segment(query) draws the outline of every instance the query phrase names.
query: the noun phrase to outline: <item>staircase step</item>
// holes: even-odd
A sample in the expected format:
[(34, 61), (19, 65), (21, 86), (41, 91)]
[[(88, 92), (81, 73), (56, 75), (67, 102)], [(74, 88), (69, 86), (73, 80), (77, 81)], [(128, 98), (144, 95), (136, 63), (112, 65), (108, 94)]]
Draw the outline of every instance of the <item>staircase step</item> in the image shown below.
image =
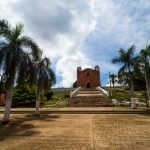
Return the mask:
[(95, 88), (82, 88), (81, 91), (99, 91)]
[(88, 101), (77, 101), (79, 100), (75, 101), (77, 100), (73, 101), (74, 100), (70, 101), (70, 104), (68, 105), (75, 107), (95, 107), (108, 106), (112, 106), (110, 107), (114, 106), (112, 102), (104, 101), (100, 101), (102, 102), (98, 101), (100, 102), (96, 101), (97, 102), (91, 101), (92, 102)]
[(113, 106), (113, 103), (109, 101), (108, 102), (107, 96), (103, 94), (100, 90), (98, 90), (95, 88), (83, 88), (81, 89), (80, 90), (76, 95), (70, 99), (69, 105), (72, 107), (93, 107), (108, 106)]
[(80, 91), (77, 93), (102, 93), (99, 91)]
[(109, 99), (102, 96), (89, 96), (91, 97), (87, 96), (79, 96), (77, 97), (73, 97), (70, 99), (80, 99), (78, 100), (82, 99), (80, 100), (84, 99), (88, 99), (86, 100), (91, 99), (105, 99), (103, 100)]
[(105, 97), (101, 94), (77, 94), (76, 97)]

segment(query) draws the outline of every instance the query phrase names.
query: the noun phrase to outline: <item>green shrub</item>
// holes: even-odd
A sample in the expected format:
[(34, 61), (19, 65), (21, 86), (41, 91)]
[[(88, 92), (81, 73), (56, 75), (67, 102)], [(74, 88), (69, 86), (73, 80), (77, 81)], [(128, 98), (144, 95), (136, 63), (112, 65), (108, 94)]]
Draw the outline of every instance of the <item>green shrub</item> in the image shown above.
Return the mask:
[(49, 91), (45, 93), (45, 96), (47, 100), (50, 100), (51, 99), (53, 95), (53, 91)]
[(70, 95), (68, 94), (64, 94), (63, 98), (70, 98)]
[(26, 88), (22, 88), (22, 89), (18, 87), (15, 87), (13, 91), (13, 95), (12, 100), (15, 104), (16, 101), (17, 103), (20, 102), (31, 101), (31, 102), (35, 101), (36, 97), (35, 90), (31, 91), (28, 91), (30, 90)]
[(41, 96), (40, 102), (43, 104), (47, 101), (47, 98), (45, 96)]

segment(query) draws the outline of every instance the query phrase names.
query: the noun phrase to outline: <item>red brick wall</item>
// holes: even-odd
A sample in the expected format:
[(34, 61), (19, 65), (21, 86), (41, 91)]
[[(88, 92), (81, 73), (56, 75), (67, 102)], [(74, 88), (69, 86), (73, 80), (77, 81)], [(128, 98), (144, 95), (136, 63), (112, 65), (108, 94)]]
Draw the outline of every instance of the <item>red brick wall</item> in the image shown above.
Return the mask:
[(81, 67), (78, 67), (77, 70), (77, 86), (80, 87), (87, 87), (87, 83), (91, 84), (90, 85), (90, 87), (95, 87), (100, 86), (100, 73), (98, 65), (96, 69), (95, 67), (95, 70), (89, 68), (82, 70), (81, 71)]

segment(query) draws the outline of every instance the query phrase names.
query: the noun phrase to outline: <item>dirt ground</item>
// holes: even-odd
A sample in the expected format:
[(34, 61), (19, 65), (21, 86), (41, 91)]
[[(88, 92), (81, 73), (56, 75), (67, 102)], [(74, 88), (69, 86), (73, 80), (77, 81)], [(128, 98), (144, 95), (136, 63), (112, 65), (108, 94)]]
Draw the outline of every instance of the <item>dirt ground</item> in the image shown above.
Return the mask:
[[(150, 115), (135, 115), (137, 114), (129, 115), (93, 115), (79, 114), (49, 115), (43, 115), (39, 118), (31, 115), (15, 115), (17, 114), (11, 116), (11, 120), (10, 124), (5, 126), (0, 123), (0, 150), (150, 150)], [(0, 114), (0, 120), (2, 120), (2, 114)]]

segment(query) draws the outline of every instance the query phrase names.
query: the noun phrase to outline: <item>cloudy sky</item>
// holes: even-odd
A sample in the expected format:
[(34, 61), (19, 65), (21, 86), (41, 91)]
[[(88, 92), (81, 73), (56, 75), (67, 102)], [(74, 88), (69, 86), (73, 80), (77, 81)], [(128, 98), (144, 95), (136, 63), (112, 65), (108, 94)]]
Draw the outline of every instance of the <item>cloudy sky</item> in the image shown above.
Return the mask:
[(69, 87), (76, 79), (76, 66), (82, 66), (82, 68), (89, 67), (94, 67), (95, 65), (99, 65), (101, 70), (101, 80), (104, 86), (107, 81), (109, 71), (112, 73), (117, 73), (118, 66), (112, 64), (111, 59), (117, 55), (117, 51), (121, 48), (126, 49), (133, 44), (136, 46), (137, 53), (142, 48), (144, 48), (148, 39), (150, 42), (150, 0), (0, 0), (0, 19), (7, 19), (13, 27), (18, 22), (24, 23), (24, 34), (32, 37), (44, 51), (44, 55), (51, 58), (52, 63), (52, 67), (55, 71), (57, 76), (57, 84), (54, 86), (61, 87)]

